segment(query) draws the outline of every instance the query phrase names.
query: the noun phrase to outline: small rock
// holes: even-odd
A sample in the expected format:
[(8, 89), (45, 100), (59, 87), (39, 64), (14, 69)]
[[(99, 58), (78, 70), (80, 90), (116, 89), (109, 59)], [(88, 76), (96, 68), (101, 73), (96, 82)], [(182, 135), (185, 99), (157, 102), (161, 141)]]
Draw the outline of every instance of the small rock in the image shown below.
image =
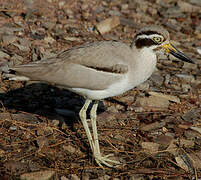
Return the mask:
[(64, 4), (65, 6), (65, 1), (60, 1), (59, 4), (59, 8), (63, 8)]
[(181, 12), (191, 12), (189, 13), (196, 12), (201, 12), (201, 8), (197, 6), (191, 5), (190, 3), (182, 1), (178, 1), (177, 3), (179, 7)]
[(168, 100), (173, 102), (180, 103), (180, 99), (179, 98), (175, 96), (169, 95), (164, 94), (155, 92), (149, 92), (150, 95), (160, 97)]
[(22, 45), (17, 43), (13, 43), (13, 45), (15, 45), (19, 50), (24, 51), (29, 51), (29, 47), (27, 46)]
[(55, 26), (55, 22), (51, 22), (49, 21), (47, 22), (43, 22), (42, 27), (44, 27), (46, 29), (51, 29)]
[(189, 0), (190, 3), (198, 6), (201, 6), (201, 1), (199, 0)]
[(98, 180), (107, 180), (111, 179), (111, 176), (107, 175), (103, 175), (105, 176), (98, 177)]
[(169, 146), (168, 145), (167, 151), (175, 156), (178, 154), (178, 147), (175, 142), (175, 140), (172, 140), (172, 141)]
[(10, 58), (10, 56), (6, 53), (2, 51), (0, 51), (0, 58)]
[(121, 16), (121, 12), (119, 11), (114, 10), (110, 10), (108, 13), (109, 15), (114, 16)]
[[(192, 126), (191, 129), (193, 128), (193, 130), (187, 130), (187, 131), (184, 131), (185, 137), (189, 139), (195, 139), (200, 136), (199, 132), (195, 131), (195, 129), (194, 129), (195, 127), (193, 128)], [(196, 127), (197, 128), (197, 127)]]
[(70, 180), (64, 176), (63, 177), (62, 175), (61, 180)]
[(135, 98), (134, 96), (123, 96), (125, 97), (120, 97), (120, 99), (119, 100), (124, 103), (128, 104), (132, 104), (130, 103), (134, 102)]
[(96, 27), (101, 34), (103, 34), (110, 31), (112, 29), (120, 24), (120, 21), (118, 16), (114, 16), (114, 17), (109, 18), (102, 21), (96, 25)]
[(200, 133), (201, 135), (201, 128), (199, 127), (190, 127), (191, 129), (196, 131)]
[(152, 73), (152, 77), (151, 75), (150, 80), (154, 82), (154, 84), (158, 85), (156, 86), (161, 86), (163, 84), (164, 80), (163, 76), (159, 74), (154, 73), (153, 75)]
[(193, 163), (195, 168), (200, 169), (201, 169), (201, 152), (194, 152), (191, 154), (189, 154), (190, 159), (192, 159)]
[(158, 123), (160, 122), (156, 122), (146, 125), (142, 126), (140, 129), (143, 131), (149, 131), (157, 129), (159, 129), (165, 126), (165, 124), (167, 123), (163, 122)]
[(185, 93), (189, 92), (190, 90), (191, 92), (192, 87), (188, 84), (182, 84), (182, 91)]
[(167, 87), (170, 81), (171, 76), (168, 74), (165, 76), (165, 80), (164, 83)]
[(79, 155), (80, 155), (84, 154), (79, 150), (81, 149), (76, 148), (71, 145), (63, 145), (63, 149), (67, 151), (72, 154), (76, 154), (75, 153)]
[(63, 145), (63, 149), (67, 151), (72, 154), (73, 154), (78, 150), (76, 148), (70, 145), (65, 146), (67, 145)]
[(148, 90), (150, 85), (149, 84), (147, 81), (143, 83), (142, 83), (135, 88), (142, 91), (144, 91)]
[(197, 68), (197, 64), (193, 64), (184, 62), (183, 69), (196, 69)]
[(193, 147), (194, 146), (194, 142), (190, 140), (182, 139), (181, 138), (179, 142), (181, 146), (188, 147)]
[(16, 131), (17, 130), (17, 126), (10, 126), (9, 130), (14, 131)]
[(24, 59), (23, 57), (16, 54), (15, 54), (10, 58), (14, 65), (19, 65), (23, 63)]
[(157, 152), (159, 148), (159, 144), (151, 142), (142, 142), (141, 145), (144, 150), (149, 152), (152, 153), (156, 153)]
[(165, 135), (161, 135), (157, 137), (154, 141), (156, 143), (161, 144), (166, 146), (167, 145), (168, 147), (173, 139), (173, 137)]
[(201, 48), (197, 48), (197, 51), (200, 55), (201, 57)]
[(193, 109), (185, 113), (182, 117), (182, 119), (188, 122), (191, 122), (198, 119), (199, 117), (199, 112), (201, 112), (197, 109)]
[(16, 36), (12, 35), (3, 35), (2, 39), (3, 43), (9, 45), (7, 44), (12, 44), (14, 42), (18, 39)]
[(56, 40), (50, 36), (48, 36), (44, 38), (44, 41), (51, 44)]
[(59, 120), (56, 119), (52, 120), (52, 122), (53, 126), (58, 127), (60, 123)]
[(37, 139), (37, 143), (39, 147), (39, 151), (40, 150), (44, 147), (46, 148), (49, 144), (47, 137), (43, 136), (39, 136)]
[(80, 178), (75, 174), (70, 174), (69, 177), (70, 180), (80, 180)]
[(64, 39), (67, 41), (74, 41), (81, 42), (81, 39), (77, 37), (63, 36), (63, 40)]
[(5, 151), (1, 149), (0, 150), (0, 157), (6, 156), (5, 155)]
[(37, 180), (35, 179), (40, 180), (48, 180), (52, 179), (55, 174), (55, 171), (51, 171), (45, 170), (47, 171), (42, 171), (27, 173), (20, 175), (20, 179), (23, 180)]
[(149, 108), (154, 109), (167, 109), (169, 106), (169, 101), (167, 99), (160, 97), (155, 96), (152, 96), (148, 97), (138, 97), (136, 101), (136, 105), (138, 106), (142, 106), (144, 108), (151, 109)]
[(120, 20), (120, 24), (126, 26), (133, 27), (134, 28), (138, 28), (136, 27), (140, 26), (131, 19), (123, 18), (121, 16)]
[(17, 161), (11, 160), (9, 161), (8, 161), (4, 163), (4, 167), (11, 172), (14, 173), (23, 171), (25, 168), (26, 170), (27, 164)]
[(145, 180), (145, 178), (141, 175), (133, 174), (135, 175), (130, 176), (129, 180)]
[(178, 78), (182, 79), (182, 83), (183, 82), (191, 83), (195, 81), (195, 80), (194, 76), (185, 74), (177, 74), (174, 76), (180, 77)]
[(20, 44), (20, 45), (28, 47), (32, 46), (31, 45), (31, 41), (27, 38), (23, 38), (18, 40)]

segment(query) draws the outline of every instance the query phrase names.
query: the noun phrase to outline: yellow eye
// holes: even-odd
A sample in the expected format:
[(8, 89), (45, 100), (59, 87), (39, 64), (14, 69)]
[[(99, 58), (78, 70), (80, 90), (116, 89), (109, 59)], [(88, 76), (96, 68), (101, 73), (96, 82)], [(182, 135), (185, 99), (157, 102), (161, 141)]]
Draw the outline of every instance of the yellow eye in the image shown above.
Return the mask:
[(163, 38), (161, 37), (153, 37), (153, 41), (159, 44), (163, 42)]

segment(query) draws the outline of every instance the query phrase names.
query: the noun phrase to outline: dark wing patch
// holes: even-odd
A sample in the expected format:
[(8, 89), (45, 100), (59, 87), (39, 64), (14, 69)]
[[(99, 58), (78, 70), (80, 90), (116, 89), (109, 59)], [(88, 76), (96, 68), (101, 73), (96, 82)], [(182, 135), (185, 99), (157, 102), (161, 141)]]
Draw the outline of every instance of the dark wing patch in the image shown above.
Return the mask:
[(106, 72), (111, 73), (119, 74), (123, 74), (128, 72), (128, 66), (126, 65), (120, 64), (116, 64), (116, 65), (109, 67), (101, 67), (87, 66), (85, 64), (86, 67), (97, 70), (98, 71)]

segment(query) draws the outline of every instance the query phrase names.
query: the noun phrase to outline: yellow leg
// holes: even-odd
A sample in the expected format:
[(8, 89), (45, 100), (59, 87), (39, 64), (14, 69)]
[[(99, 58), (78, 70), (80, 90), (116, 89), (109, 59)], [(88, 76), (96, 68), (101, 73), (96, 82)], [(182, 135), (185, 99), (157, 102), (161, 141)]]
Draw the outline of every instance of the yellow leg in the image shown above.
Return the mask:
[(108, 163), (120, 164), (120, 162), (112, 160), (111, 160), (107, 158), (110, 155), (104, 156), (102, 156), (100, 152), (99, 142), (98, 137), (97, 127), (96, 123), (97, 113), (98, 101), (96, 100), (90, 112), (90, 115), (92, 127), (94, 144), (93, 154), (97, 163), (100, 167), (102, 167), (102, 163), (103, 164), (109, 167), (113, 167), (114, 166)]
[(84, 106), (82, 108), (79, 113), (79, 116), (81, 120), (87, 136), (90, 146), (93, 152), (94, 146), (94, 144), (92, 136), (90, 131), (89, 128), (86, 117), (87, 117), (86, 112), (88, 108), (89, 104), (90, 106), (91, 100), (87, 99), (85, 102)]

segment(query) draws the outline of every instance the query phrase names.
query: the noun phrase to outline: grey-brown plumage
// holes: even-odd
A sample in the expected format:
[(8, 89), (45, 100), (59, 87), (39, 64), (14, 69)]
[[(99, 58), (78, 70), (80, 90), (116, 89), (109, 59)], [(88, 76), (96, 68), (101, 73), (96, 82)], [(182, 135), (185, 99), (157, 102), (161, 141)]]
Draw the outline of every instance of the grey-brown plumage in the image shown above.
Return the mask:
[[(105, 89), (113, 83), (119, 80), (121, 78), (117, 75), (127, 73), (128, 69), (128, 65), (123, 61), (131, 50), (130, 47), (125, 44), (119, 42), (111, 41), (102, 41), (104, 42), (88, 43), (83, 45), (63, 52), (54, 57), (46, 59), (36, 62), (25, 65), (21, 65), (11, 68), (11, 69), (16, 71), (19, 75), (27, 76), (31, 80), (41, 81), (45, 81), (59, 85), (68, 88), (74, 87), (75, 88), (85, 88), (93, 90), (101, 90)], [(110, 57), (113, 57), (111, 61)], [(112, 75), (115, 74), (116, 76)]]
[[(100, 152), (96, 122), (96, 113), (98, 105), (98, 100), (121, 94), (133, 88), (148, 79), (151, 75), (155, 68), (157, 60), (156, 56), (156, 52), (161, 51), (172, 54), (177, 57), (185, 61), (193, 63), (193, 61), (184, 55), (169, 43), (169, 33), (164, 29), (158, 26), (150, 26), (142, 29), (137, 33), (131, 45), (127, 45), (121, 42), (109, 41), (105, 41), (86, 44), (68, 50), (61, 53), (54, 57), (25, 65), (21, 65), (10, 68), (13, 70), (20, 76), (24, 76), (26, 80), (30, 80), (45, 81), (72, 91), (86, 98), (86, 101), (79, 114), (85, 130), (94, 157), (98, 165), (102, 166), (102, 164), (111, 167), (115, 164), (119, 164), (119, 162), (109, 159), (108, 156), (102, 156)], [(96, 100), (91, 110), (90, 115), (92, 127), (92, 134), (90, 131), (86, 118), (86, 112), (92, 100)], [(19, 79), (15, 77), (11, 79)]]

